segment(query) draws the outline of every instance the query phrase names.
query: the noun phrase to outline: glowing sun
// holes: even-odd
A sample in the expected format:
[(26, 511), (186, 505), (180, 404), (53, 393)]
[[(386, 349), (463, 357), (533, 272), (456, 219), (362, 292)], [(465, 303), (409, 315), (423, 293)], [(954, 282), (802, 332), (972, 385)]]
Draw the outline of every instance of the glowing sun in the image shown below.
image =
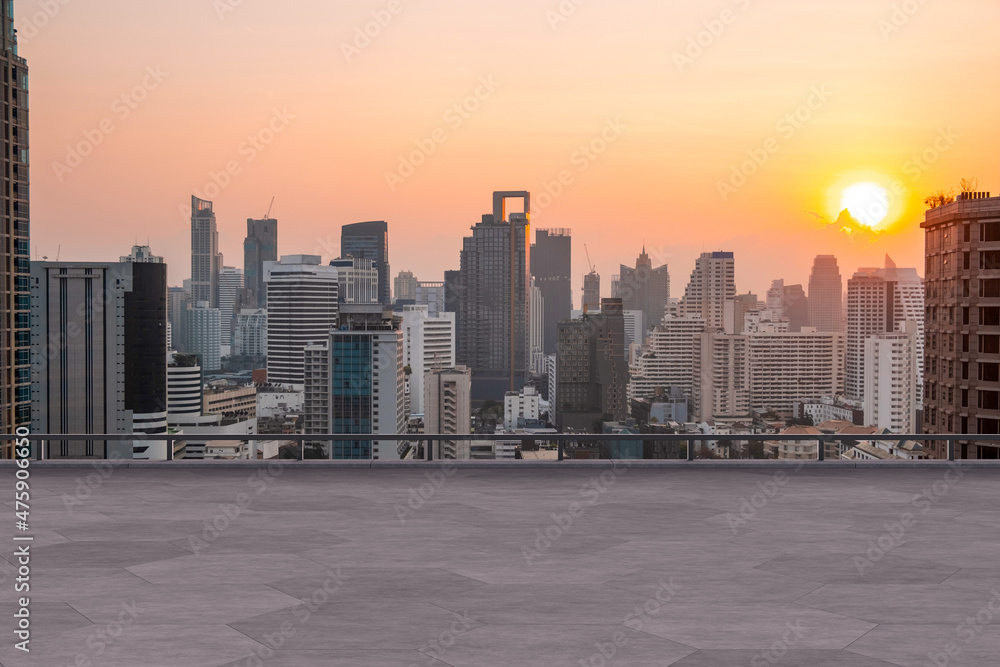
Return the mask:
[(854, 218), (866, 226), (873, 228), (888, 217), (890, 209), (889, 192), (885, 187), (873, 182), (862, 182), (851, 185), (843, 190), (841, 198), (841, 209), (847, 209)]

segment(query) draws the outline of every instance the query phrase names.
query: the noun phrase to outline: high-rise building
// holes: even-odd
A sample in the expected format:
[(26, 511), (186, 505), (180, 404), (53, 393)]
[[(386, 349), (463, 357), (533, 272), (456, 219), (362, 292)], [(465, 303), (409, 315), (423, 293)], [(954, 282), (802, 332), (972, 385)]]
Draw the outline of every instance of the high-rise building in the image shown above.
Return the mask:
[(223, 356), (228, 356), (231, 350), (233, 321), (235, 317), (237, 300), (244, 287), (244, 275), (241, 269), (233, 267), (222, 267), (219, 276), (220, 342)]
[(705, 320), (707, 329), (724, 329), (725, 303), (736, 296), (734, 252), (712, 252), (702, 254), (697, 260), (683, 298), (680, 303), (680, 314), (686, 317), (699, 317)]
[(262, 359), (267, 356), (267, 309), (242, 309), (234, 320), (232, 355), (239, 357)]
[(658, 394), (667, 394), (671, 387), (677, 387), (687, 398), (692, 398), (695, 381), (694, 372), (701, 334), (705, 331), (705, 321), (699, 317), (682, 317), (676, 318), (668, 316), (649, 332), (643, 352), (632, 364), (629, 391), (629, 400), (654, 397)]
[(918, 399), (919, 374), (918, 369), (918, 332), (920, 328), (917, 322), (902, 322), (898, 332), (878, 334), (865, 340), (864, 370), (864, 413), (867, 424), (899, 434), (912, 434), (917, 432), (917, 412), (923, 408)]
[(403, 306), (401, 327), (404, 335), (404, 366), (409, 368), (410, 410), (412, 414), (423, 414), (424, 384), (427, 374), (436, 369), (455, 367), (456, 348), (455, 337), (455, 313), (441, 313), (436, 316), (430, 316), (428, 306)]
[(429, 315), (435, 317), (444, 312), (457, 312), (449, 309), (447, 303), (446, 287), (444, 282), (417, 282), (416, 291), (416, 305), (424, 305), (428, 307)]
[(383, 221), (372, 221), (346, 225), (342, 226), (341, 251), (341, 258), (351, 257), (358, 259), (365, 259), (374, 261), (378, 275), (379, 297), (378, 302), (387, 305), (391, 305), (391, 286), (388, 238), (388, 224)]
[(590, 432), (595, 422), (606, 419), (615, 421), (626, 419), (628, 411), (627, 393), (629, 380), (628, 366), (624, 353), (624, 317), (620, 299), (603, 299), (599, 315), (585, 315), (580, 319), (560, 322), (557, 361), (558, 404), (554, 406), (557, 425), (561, 431), (568, 429)]
[(336, 268), (339, 286), (338, 301), (342, 304), (364, 304), (379, 303), (379, 274), (375, 266), (375, 260), (347, 257), (331, 260), (330, 266)]
[(168, 379), (168, 414), (172, 424), (202, 415), (203, 397), (203, 376), (199, 359), (196, 355), (184, 354), (171, 354), (168, 359), (167, 375)]
[(270, 261), (277, 261), (278, 257), (277, 250), (278, 220), (270, 218), (258, 220), (247, 219), (247, 235), (244, 242), (244, 291), (243, 307), (252, 308), (266, 308), (266, 287), (264, 283), (264, 263)]
[(219, 252), (219, 244), (216, 220), (212, 202), (192, 196), (191, 235), (191, 294), (193, 303), (207, 302), (210, 308), (219, 308), (219, 277), (222, 267), (222, 256)]
[(202, 301), (195, 304), (188, 309), (186, 316), (186, 330), (185, 335), (187, 343), (185, 351), (198, 356), (203, 370), (207, 373), (217, 372), (222, 368), (221, 361), (222, 354), (221, 343), (221, 311), (217, 308), (210, 308), (207, 302)]
[[(381, 304), (344, 305), (340, 315), (340, 327), (329, 332), (326, 342), (311, 343), (303, 350), (306, 434), (327, 433), (368, 435), (406, 433), (405, 394), (405, 379), (403, 359), (403, 334), (397, 321), (384, 311)], [(304, 458), (397, 460), (407, 446), (406, 442), (362, 440), (315, 441), (306, 444), (303, 453)]]
[(532, 374), (542, 374), (544, 365), (544, 355), (543, 351), (545, 318), (546, 307), (541, 289), (537, 286), (536, 279), (532, 277), (530, 291), (529, 344), (529, 369)]
[(504, 429), (511, 432), (522, 427), (522, 421), (539, 421), (541, 414), (540, 408), (541, 398), (536, 388), (532, 386), (526, 386), (519, 392), (507, 392), (504, 401)]
[[(32, 426), (35, 432), (57, 434), (83, 434), (166, 433), (168, 405), (166, 355), (167, 304), (165, 263), (101, 263), (35, 262), (31, 264)], [(151, 443), (98, 441), (49, 441), (45, 458), (133, 458), (134, 452), (143, 454)]]
[[(956, 444), (956, 456), (963, 459), (1000, 459), (1000, 443), (977, 440), (976, 434), (1000, 434), (1000, 268), (1000, 197), (990, 197), (988, 193), (961, 193), (955, 202), (929, 210), (923, 223), (926, 241), (926, 373), (923, 400), (923, 433), (968, 435)], [(927, 442), (928, 455), (933, 458), (947, 458), (947, 444), (943, 441)]]
[(543, 354), (554, 354), (557, 346), (559, 322), (571, 318), (573, 305), (571, 280), (572, 272), (572, 238), (570, 229), (540, 229), (536, 231), (535, 242), (531, 248), (531, 272), (541, 293), (544, 304), (544, 323), (542, 328), (543, 346)]
[[(5, 73), (2, 83), (5, 111), (0, 121), (4, 129), (3, 156), (5, 161), (7, 185), (0, 193), (2, 212), (0, 224), (0, 346), (0, 433), (11, 434), (18, 425), (27, 425), (31, 420), (31, 361), (29, 277), (30, 273), (28, 71), (27, 61), (18, 55), (17, 36), (13, 21), (13, 1), (2, 2), (2, 48), (0, 58)], [(12, 443), (3, 443), (2, 458), (12, 458)]]
[(411, 271), (403, 271), (398, 274), (394, 281), (394, 288), (393, 299), (396, 301), (416, 302), (418, 281)]
[(826, 331), (839, 332), (844, 331), (843, 307), (843, 283), (836, 257), (832, 255), (820, 255), (815, 258), (809, 282), (808, 305), (808, 325), (822, 332)]
[(784, 317), (789, 321), (789, 330), (792, 332), (801, 332), (804, 328), (809, 326), (808, 319), (808, 298), (804, 288), (800, 283), (795, 285), (786, 285), (784, 288), (784, 296), (783, 300), (784, 312)]
[(724, 324), (723, 328), (726, 333), (733, 334), (739, 334), (744, 332), (745, 328), (745, 322), (747, 314), (760, 309), (759, 299), (757, 295), (749, 292), (748, 294), (738, 295), (732, 299), (727, 300), (724, 307)]
[[(500, 400), (506, 391), (519, 389), (523, 384), (529, 365), (530, 286), (529, 281), (530, 251), (529, 236), (530, 192), (494, 192), (494, 213), (484, 215), (481, 222), (472, 228), (472, 235), (464, 239), (461, 255), (460, 295), (458, 317), (458, 361), (472, 370), (473, 400), (478, 403), (488, 399)], [(507, 214), (506, 203), (508, 199), (523, 199), (525, 211)]]
[(595, 313), (600, 310), (601, 302), (601, 282), (600, 275), (594, 270), (584, 276), (584, 283), (582, 305), (582, 309), (584, 313)]
[(321, 265), (321, 257), (313, 255), (288, 255), (275, 262), (265, 262), (264, 271), (267, 294), (267, 343), (268, 381), (273, 384), (283, 385), (301, 390), (304, 384), (304, 350), (307, 345), (327, 340), (330, 330), (338, 325), (338, 270), (334, 267)]
[[(471, 433), (471, 371), (462, 365), (452, 368), (435, 370), (428, 373), (424, 387), (424, 418), (425, 432), (430, 434), (451, 435), (449, 434), (464, 435)], [(470, 441), (449, 440), (433, 443), (434, 459), (470, 459)]]
[(625, 355), (626, 359), (630, 358), (629, 350), (632, 345), (642, 345), (645, 343), (646, 331), (644, 320), (644, 312), (637, 310), (625, 310), (623, 313), (624, 317), (625, 335)]
[(670, 279), (667, 264), (654, 268), (644, 246), (636, 262), (635, 269), (621, 264), (618, 285), (619, 295), (623, 302), (625, 311), (634, 310), (643, 311), (646, 326), (651, 327), (660, 323), (663, 319), (670, 296)]
[(847, 331), (845, 361), (845, 394), (848, 399), (864, 401), (864, 371), (865, 342), (869, 337), (898, 331), (902, 322), (911, 321), (920, 323), (917, 335), (918, 379), (918, 398), (922, 399), (922, 395), (924, 295), (924, 284), (915, 269), (899, 269), (887, 256), (885, 269), (862, 268), (848, 281), (847, 304)]

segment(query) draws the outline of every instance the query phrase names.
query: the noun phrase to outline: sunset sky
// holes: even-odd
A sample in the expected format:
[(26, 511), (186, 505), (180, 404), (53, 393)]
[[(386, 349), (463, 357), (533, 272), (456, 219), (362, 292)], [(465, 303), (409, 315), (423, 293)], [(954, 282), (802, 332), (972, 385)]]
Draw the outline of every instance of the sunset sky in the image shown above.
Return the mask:
[[(241, 266), (245, 219), (262, 217), (274, 196), (281, 254), (338, 255), (341, 224), (382, 218), (389, 222), (391, 272), (410, 269), (422, 280), (441, 280), (445, 269), (458, 268), (461, 239), (490, 207), (493, 190), (530, 190), (535, 198), (534, 228), (571, 228), (574, 236), (574, 302), (578, 308), (588, 245), (607, 293), (619, 263), (633, 263), (644, 241), (655, 263), (669, 263), (673, 296), (681, 296), (697, 253), (710, 250), (736, 251), (738, 290), (763, 293), (773, 278), (804, 283), (815, 254), (837, 254), (845, 280), (859, 266), (881, 265), (886, 252), (901, 266), (923, 266), (922, 199), (936, 189), (956, 187), (960, 178), (978, 176), (981, 190), (1000, 191), (997, 167), (1000, 48), (1000, 4), (993, 0), (587, 0), (542, 1), (514, 0), (397, 0), (352, 0), (173, 0), (167, 3), (119, 0), (15, 0), (21, 51), (31, 68), (32, 242), (35, 254), (68, 260), (116, 260), (137, 240), (168, 259), (171, 285), (189, 276), (189, 199), (193, 192), (214, 200), (226, 265)], [(835, 226), (842, 190), (860, 181), (896, 186), (889, 216), (876, 233)], [(435, 148), (406, 179), (388, 179), (419, 143)], [(719, 189), (753, 153), (759, 158), (741, 187)], [(375, 12), (387, 23), (367, 45), (355, 38)], [(541, 194), (565, 170), (563, 192), (549, 201)], [(217, 192), (209, 184), (229, 166), (237, 173)], [(612, 139), (592, 160), (579, 150)], [(449, 110), (476, 94), (471, 112)]]

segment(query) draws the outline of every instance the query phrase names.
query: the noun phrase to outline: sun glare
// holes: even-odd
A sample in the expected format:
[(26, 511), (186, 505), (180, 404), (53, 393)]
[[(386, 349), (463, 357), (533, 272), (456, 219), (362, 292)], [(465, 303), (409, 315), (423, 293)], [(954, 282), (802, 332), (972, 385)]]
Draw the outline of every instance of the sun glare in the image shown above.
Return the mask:
[(886, 219), (890, 210), (889, 192), (885, 187), (873, 182), (862, 182), (850, 186), (844, 189), (841, 198), (841, 209), (847, 209), (854, 218), (866, 226), (873, 228)]

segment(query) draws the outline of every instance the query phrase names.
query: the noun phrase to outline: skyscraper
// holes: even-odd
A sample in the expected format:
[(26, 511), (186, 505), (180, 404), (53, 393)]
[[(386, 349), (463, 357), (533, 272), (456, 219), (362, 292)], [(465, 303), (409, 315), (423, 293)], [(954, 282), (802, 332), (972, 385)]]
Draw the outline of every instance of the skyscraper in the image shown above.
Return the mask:
[(384, 305), (391, 305), (391, 291), (388, 236), (388, 227), (386, 221), (372, 221), (345, 225), (342, 228), (341, 251), (341, 257), (345, 258), (349, 256), (358, 259), (364, 259), (373, 260), (378, 274), (379, 298), (378, 302)]
[[(165, 433), (167, 429), (166, 304), (166, 265), (161, 263), (105, 263), (33, 262), (31, 267), (32, 323), (32, 429), (38, 433), (94, 434)], [(133, 443), (96, 440), (62, 441), (48, 440), (46, 458), (133, 458)], [(135, 442), (137, 448), (149, 447), (149, 443)]]
[(336, 268), (339, 286), (338, 301), (342, 304), (365, 304), (380, 303), (379, 276), (374, 260), (347, 257), (331, 260), (330, 266)]
[(906, 321), (901, 324), (901, 330), (894, 333), (884, 333), (870, 337), (865, 341), (864, 356), (864, 413), (867, 424), (890, 430), (894, 433), (907, 434), (916, 433), (918, 425), (916, 419), (917, 411), (923, 409), (918, 400), (919, 373), (918, 368), (918, 322)]
[(843, 309), (843, 283), (836, 257), (831, 255), (820, 255), (815, 258), (809, 282), (808, 305), (808, 325), (822, 332), (844, 332)]
[(394, 288), (393, 299), (396, 301), (416, 301), (416, 294), (418, 282), (412, 271), (403, 271), (398, 274), (394, 281)]
[(219, 277), (222, 267), (222, 256), (219, 252), (218, 232), (212, 203), (192, 195), (191, 238), (191, 291), (193, 303), (207, 302), (210, 308), (219, 308)]
[(697, 260), (683, 298), (680, 303), (680, 312), (682, 316), (699, 317), (705, 320), (707, 329), (724, 329), (725, 303), (736, 296), (735, 277), (735, 261), (733, 252), (712, 252), (702, 254)]
[(244, 287), (244, 276), (241, 269), (233, 267), (222, 267), (219, 276), (220, 342), (223, 356), (228, 356), (232, 343), (232, 325), (236, 312), (235, 310), (238, 298)]
[(544, 304), (544, 323), (542, 329), (544, 354), (552, 354), (556, 351), (558, 336), (558, 323), (571, 317), (573, 306), (571, 278), (572, 238), (570, 229), (538, 229), (536, 233), (535, 242), (531, 249), (531, 272), (541, 293)]
[[(927, 211), (924, 224), (926, 243), (926, 381), (923, 399), (923, 432), (928, 434), (947, 433), (968, 435), (968, 439), (957, 443), (956, 456), (963, 459), (1000, 459), (1000, 443), (976, 440), (976, 434), (1000, 434), (1000, 268), (1000, 198), (972, 192), (960, 194), (957, 201)], [(928, 443), (928, 454), (934, 458), (947, 458), (947, 445), (942, 440)]]
[(705, 321), (699, 317), (666, 317), (663, 322), (650, 331), (643, 354), (632, 363), (629, 395), (629, 399), (648, 398), (660, 393), (667, 393), (671, 387), (676, 387), (689, 398), (693, 397), (695, 381), (694, 372), (701, 334), (705, 331)]
[(274, 384), (284, 385), (301, 390), (304, 383), (304, 350), (307, 345), (327, 340), (330, 330), (337, 325), (338, 311), (338, 273), (335, 267), (321, 265), (321, 257), (309, 255), (285, 255), (277, 262), (265, 262), (264, 277), (267, 290), (267, 343), (268, 381)]
[(644, 313), (645, 326), (649, 327), (657, 325), (662, 321), (670, 295), (670, 279), (667, 264), (654, 268), (651, 260), (644, 247), (633, 269), (621, 264), (618, 287), (625, 310), (638, 310)]
[[(25, 59), (17, 55), (17, 38), (13, 22), (13, 1), (2, 2), (2, 48), (0, 60), (5, 72), (2, 82), (5, 111), (1, 120), (4, 130), (3, 156), (7, 167), (7, 186), (0, 194), (2, 213), (0, 225), (0, 317), (0, 432), (10, 434), (19, 425), (26, 425), (31, 419), (31, 378), (29, 273), (30, 269), (28, 85), (28, 68)], [(11, 458), (12, 446), (6, 443), (1, 457)]]
[[(529, 362), (529, 281), (530, 249), (529, 238), (530, 192), (494, 192), (494, 214), (483, 215), (481, 222), (472, 228), (472, 236), (464, 238), (459, 281), (462, 287), (458, 315), (458, 362), (471, 368), (473, 376), (472, 391), (475, 403), (488, 399), (500, 400), (507, 390), (517, 390), (523, 385)], [(506, 213), (507, 199), (523, 199), (525, 212)]]
[(264, 284), (264, 263), (270, 261), (277, 261), (277, 234), (278, 220), (270, 218), (259, 220), (247, 219), (247, 235), (244, 242), (244, 279), (245, 295), (242, 306), (248, 308), (266, 308), (266, 288)]
[(529, 338), (530, 342), (529, 359), (529, 369), (532, 374), (542, 374), (544, 369), (544, 355), (543, 351), (546, 305), (541, 290), (537, 285), (536, 278), (531, 277), (530, 298)]
[(600, 310), (601, 299), (600, 295), (601, 283), (600, 274), (593, 270), (584, 276), (584, 284), (582, 305), (582, 309), (585, 314), (589, 312), (596, 312)]
[(409, 368), (410, 410), (412, 414), (423, 414), (424, 384), (427, 374), (436, 369), (455, 367), (456, 350), (455, 345), (455, 313), (441, 313), (436, 316), (431, 316), (427, 306), (408, 305), (403, 307), (401, 328), (404, 334), (404, 365)]
[(207, 302), (201, 301), (188, 308), (186, 315), (186, 329), (185, 336), (187, 343), (185, 351), (197, 355), (200, 359), (200, 364), (204, 371), (209, 373), (219, 371), (221, 367), (222, 350), (221, 345), (221, 311), (217, 308), (210, 308)]

